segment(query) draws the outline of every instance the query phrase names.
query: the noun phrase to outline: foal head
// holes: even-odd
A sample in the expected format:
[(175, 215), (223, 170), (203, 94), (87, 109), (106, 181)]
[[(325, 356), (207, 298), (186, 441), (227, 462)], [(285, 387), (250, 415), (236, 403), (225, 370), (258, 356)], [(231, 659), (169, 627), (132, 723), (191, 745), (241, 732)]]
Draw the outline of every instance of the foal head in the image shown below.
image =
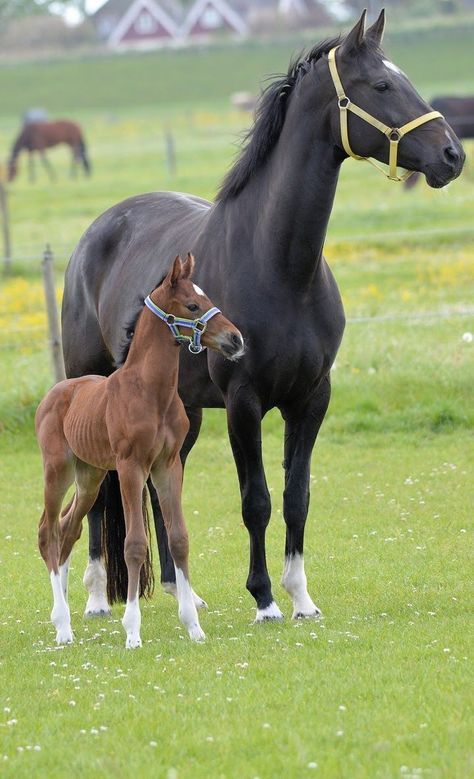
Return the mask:
[[(237, 360), (244, 354), (244, 342), (240, 331), (217, 309), (206, 295), (192, 280), (195, 260), (190, 252), (184, 262), (178, 254), (163, 282), (152, 292), (144, 303), (166, 322), (179, 342), (187, 342), (191, 352), (198, 353), (204, 346), (219, 352), (228, 359)], [(156, 307), (166, 314), (164, 318), (156, 311)]]

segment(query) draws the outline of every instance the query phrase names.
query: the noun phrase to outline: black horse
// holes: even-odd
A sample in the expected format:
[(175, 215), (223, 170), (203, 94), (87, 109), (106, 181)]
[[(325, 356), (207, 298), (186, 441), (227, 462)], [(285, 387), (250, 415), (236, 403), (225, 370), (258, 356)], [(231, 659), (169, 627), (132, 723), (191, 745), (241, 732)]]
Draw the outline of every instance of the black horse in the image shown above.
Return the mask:
[[(474, 95), (468, 96), (451, 96), (437, 97), (433, 98), (431, 105), (435, 109), (442, 113), (460, 139), (474, 139)], [(415, 173), (405, 181), (405, 188), (411, 189), (417, 182), (420, 176), (420, 173)]]
[[(226, 407), (229, 435), (240, 483), (243, 519), (250, 536), (250, 564), (247, 587), (257, 602), (256, 621), (283, 616), (273, 598), (265, 553), (265, 534), (272, 510), (262, 461), (261, 420), (268, 410), (277, 406), (285, 422), (284, 461), (284, 517), (286, 524), (285, 560), (282, 584), (293, 600), (293, 616), (317, 616), (319, 611), (308, 594), (303, 561), (304, 532), (309, 502), (310, 456), (330, 399), (330, 371), (344, 332), (344, 312), (336, 283), (322, 253), (341, 163), (347, 158), (349, 141), (341, 130), (344, 109), (351, 111), (347, 119), (351, 154), (385, 163), (394, 144), (400, 166), (423, 172), (432, 187), (442, 187), (461, 173), (465, 155), (451, 127), (422, 100), (404, 74), (383, 56), (380, 46), (384, 24), (384, 12), (365, 32), (365, 12), (347, 37), (318, 44), (291, 65), (285, 77), (274, 81), (264, 93), (242, 151), (223, 182), (214, 203), (179, 193), (154, 193), (135, 196), (110, 209), (93, 223), (79, 242), (67, 270), (62, 314), (64, 355), (68, 376), (112, 372), (132, 334), (130, 325), (148, 293), (164, 273), (170, 257), (192, 250), (197, 259), (197, 280), (243, 332), (248, 349), (240, 363), (231, 364), (209, 352), (191, 360), (182, 352), (179, 389), (191, 423), (182, 455), (184, 462), (199, 433), (203, 407)], [(90, 564), (84, 577), (91, 594), (86, 614), (107, 609), (100, 555), (100, 522), (105, 496), (90, 518)], [(157, 504), (153, 499), (164, 588), (173, 592), (175, 577)], [(334, 60), (350, 103), (338, 96), (328, 62), (328, 53), (338, 45)], [(353, 112), (358, 105), (377, 117), (379, 128)]]

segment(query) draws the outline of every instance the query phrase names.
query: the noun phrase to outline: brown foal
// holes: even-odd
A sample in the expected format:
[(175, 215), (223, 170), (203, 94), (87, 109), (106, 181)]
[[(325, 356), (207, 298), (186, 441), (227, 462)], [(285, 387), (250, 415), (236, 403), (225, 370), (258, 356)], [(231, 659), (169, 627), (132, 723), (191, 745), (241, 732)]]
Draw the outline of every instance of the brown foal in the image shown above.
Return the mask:
[[(56, 641), (61, 644), (73, 641), (67, 595), (67, 584), (70, 555), (74, 544), (80, 536), (83, 518), (95, 502), (101, 484), (108, 470), (117, 469), (125, 515), (126, 533), (124, 551), (128, 574), (127, 604), (122, 622), (127, 634), (126, 648), (141, 647), (140, 628), (141, 619), (138, 596), (140, 572), (146, 556), (147, 544), (142, 507), (143, 489), (149, 474), (158, 493), (168, 535), (170, 550), (175, 565), (179, 616), (194, 641), (204, 640), (205, 636), (199, 623), (196, 605), (200, 600), (191, 589), (188, 570), (188, 536), (181, 506), (182, 468), (179, 453), (190, 424), (177, 391), (179, 354), (177, 344), (188, 341), (190, 350), (196, 353), (206, 346), (233, 360), (243, 355), (244, 345), (240, 331), (216, 309), (204, 293), (191, 280), (195, 260), (189, 253), (185, 263), (178, 255), (163, 282), (148, 297), (138, 320), (129, 352), (123, 365), (108, 377), (89, 375), (60, 382), (47, 393), (36, 412), (36, 431), (43, 458), (45, 507), (40, 522), (38, 537), (40, 551), (49, 571), (54, 600), (51, 618), (57, 632)], [(75, 479), (75, 495), (61, 514), (61, 508), (67, 490)], [(183, 327), (192, 328), (192, 337), (183, 334)]]

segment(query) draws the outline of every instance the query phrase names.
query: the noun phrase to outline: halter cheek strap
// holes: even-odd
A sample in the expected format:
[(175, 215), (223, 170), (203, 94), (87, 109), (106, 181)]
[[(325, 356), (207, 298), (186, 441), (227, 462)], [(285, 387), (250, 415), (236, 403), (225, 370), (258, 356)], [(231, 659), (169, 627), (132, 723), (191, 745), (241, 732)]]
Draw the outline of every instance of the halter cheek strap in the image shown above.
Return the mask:
[[(144, 302), (148, 309), (160, 319), (167, 324), (169, 328), (179, 345), (187, 343), (189, 351), (195, 354), (199, 353), (205, 348), (201, 343), (201, 338), (207, 327), (207, 323), (212, 317), (221, 312), (217, 307), (213, 307), (199, 318), (193, 320), (184, 318), (179, 318), (167, 313), (154, 303), (148, 295)], [(179, 327), (185, 327), (192, 330), (192, 336), (180, 334)]]
[[(442, 114), (436, 110), (428, 112), (398, 128), (391, 128), (371, 115), (363, 109), (351, 102), (345, 94), (343, 86), (337, 70), (336, 59), (337, 46), (328, 53), (328, 64), (337, 95), (340, 114), (341, 137), (344, 150), (350, 156), (355, 159), (368, 161), (391, 180), (402, 181), (412, 175), (413, 171), (406, 171), (398, 176), (397, 165), (398, 144), (403, 136), (425, 123), (437, 118), (443, 118)], [(384, 134), (388, 138), (390, 146), (389, 153), (388, 174), (382, 163), (367, 157), (358, 156), (351, 149), (348, 132), (348, 111), (352, 112)]]

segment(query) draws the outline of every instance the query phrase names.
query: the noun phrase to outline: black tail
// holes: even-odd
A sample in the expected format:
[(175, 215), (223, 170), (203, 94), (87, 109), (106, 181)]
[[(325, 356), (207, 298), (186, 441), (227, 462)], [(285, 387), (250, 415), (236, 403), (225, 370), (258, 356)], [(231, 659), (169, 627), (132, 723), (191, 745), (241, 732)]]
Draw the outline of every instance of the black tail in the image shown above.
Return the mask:
[[(127, 601), (128, 575), (124, 557), (125, 524), (119, 484), (117, 473), (113, 471), (106, 476), (107, 482), (105, 509), (102, 527), (102, 545), (104, 550), (107, 575), (107, 594), (110, 603)], [(140, 575), (140, 597), (148, 598), (152, 595), (154, 588), (153, 564), (151, 551), (149, 519), (147, 508), (147, 494), (144, 488), (142, 506), (145, 529), (148, 540), (147, 556)]]
[(78, 155), (83, 165), (85, 173), (89, 176), (91, 173), (91, 166), (87, 151), (87, 148), (84, 140), (81, 138), (78, 149)]

